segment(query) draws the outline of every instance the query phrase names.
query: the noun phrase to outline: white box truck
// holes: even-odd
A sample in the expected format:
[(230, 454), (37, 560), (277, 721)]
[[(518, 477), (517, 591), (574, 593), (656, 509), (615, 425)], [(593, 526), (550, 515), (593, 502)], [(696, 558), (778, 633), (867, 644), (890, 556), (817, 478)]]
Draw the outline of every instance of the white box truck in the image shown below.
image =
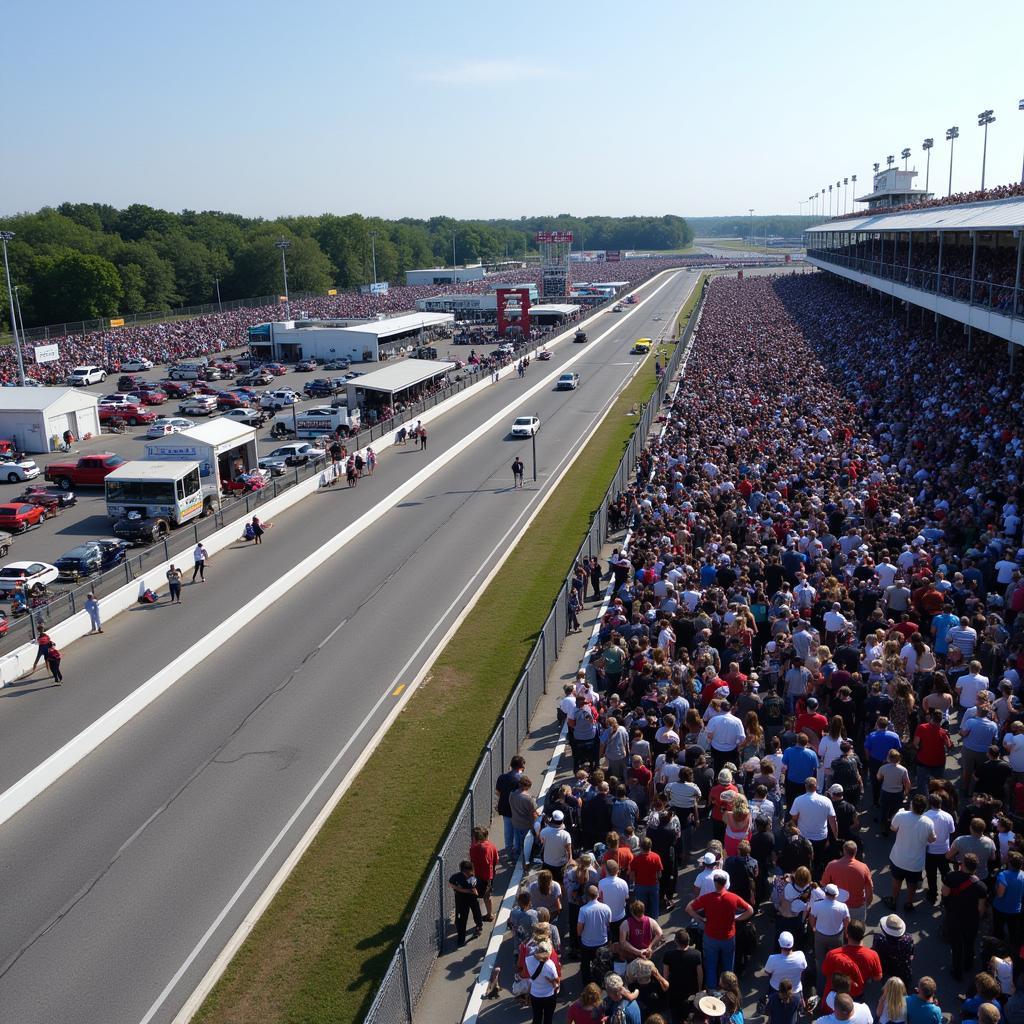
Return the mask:
[(294, 417), (290, 410), (283, 410), (275, 419), (271, 427), (272, 436), (282, 437), (293, 433), (297, 438), (314, 438), (335, 433), (339, 426), (346, 428), (349, 434), (357, 433), (361, 428), (360, 411), (357, 407), (350, 412), (346, 406), (333, 406), (328, 405), (308, 408), (301, 411), (295, 410)]

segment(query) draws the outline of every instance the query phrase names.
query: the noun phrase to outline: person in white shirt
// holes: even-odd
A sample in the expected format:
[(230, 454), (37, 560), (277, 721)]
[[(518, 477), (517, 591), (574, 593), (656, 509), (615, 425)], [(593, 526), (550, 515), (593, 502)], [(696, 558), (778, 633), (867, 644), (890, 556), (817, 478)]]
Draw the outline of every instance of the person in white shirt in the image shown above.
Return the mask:
[(599, 881), (598, 885), (600, 900), (606, 904), (611, 912), (611, 924), (609, 928), (609, 941), (617, 944), (618, 927), (626, 917), (629, 894), (629, 886), (626, 880), (619, 875), (619, 867), (617, 861), (607, 860), (605, 864), (606, 876)]
[(688, 612), (693, 613), (703, 598), (700, 591), (694, 590), (693, 588), (689, 588), (681, 593), (681, 599)]
[(542, 848), (542, 858), (544, 867), (548, 868), (557, 882), (562, 883), (564, 869), (572, 857), (572, 841), (569, 832), (565, 829), (563, 824), (564, 816), (562, 811), (556, 809), (551, 816), (551, 823), (540, 830), (539, 837)]
[(830, 834), (834, 838), (838, 838), (837, 821), (832, 801), (817, 792), (817, 779), (812, 776), (805, 780), (805, 792), (795, 799), (790, 809), (791, 816), (801, 835), (810, 842), (814, 850), (814, 871), (819, 877), (825, 866), (828, 847), (828, 838)]
[[(722, 871), (719, 858), (713, 853), (707, 852), (702, 859), (703, 869), (694, 880), (694, 888), (698, 897), (715, 891), (715, 875), (720, 874), (725, 874), (728, 880), (728, 874)], [(729, 889), (731, 883), (727, 880), (725, 888)]]
[(610, 907), (600, 900), (600, 891), (598, 886), (592, 885), (586, 889), (587, 901), (580, 910), (576, 930), (577, 945), (580, 951), (581, 971), (584, 983), (591, 982), (590, 967), (597, 950), (607, 944), (612, 915)]
[(929, 844), (936, 843), (938, 838), (931, 819), (924, 815), (929, 806), (926, 797), (919, 793), (913, 796), (910, 810), (899, 810), (892, 819), (891, 830), (897, 834), (890, 855), (890, 868), (892, 876), (892, 895), (884, 901), (894, 911), (903, 881), (907, 886), (907, 899), (903, 910), (913, 910), (914, 895), (921, 882), (926, 863), (926, 855)]
[(958, 695), (960, 708), (965, 711), (976, 706), (978, 693), (988, 689), (989, 678), (981, 673), (982, 667), (980, 661), (971, 661), (969, 665), (969, 672), (958, 679), (955, 686)]
[(891, 585), (899, 569), (888, 560), (888, 552), (883, 552), (883, 560), (875, 565), (875, 572), (883, 591)]
[(814, 931), (814, 947), (816, 964), (821, 965), (829, 951), (842, 945), (845, 940), (847, 925), (850, 919), (850, 913), (846, 904), (840, 901), (838, 887), (830, 883), (824, 887), (823, 898), (811, 901), (809, 915)]
[(742, 744), (746, 737), (745, 729), (741, 721), (730, 712), (728, 703), (723, 701), (724, 712), (708, 721), (706, 732), (710, 743), (715, 771), (720, 771), (726, 762), (732, 759), (737, 762), (737, 748)]
[[(839, 993), (831, 990), (826, 998), (825, 1005), (834, 1012), (821, 1018), (814, 1024), (821, 1024), (826, 1021), (830, 1024), (873, 1024), (874, 1019), (871, 1010), (865, 1003), (854, 1001), (848, 993)], [(841, 997), (844, 1001), (841, 1005), (845, 1006), (846, 999), (850, 999), (852, 1003), (852, 1011), (846, 1016), (836, 1010), (837, 999)]]
[(1024, 723), (1015, 722), (1010, 726), (1010, 730), (1003, 742), (1004, 749), (1008, 752), (1010, 767), (1014, 774), (1014, 781), (1024, 781)]
[(997, 584), (1004, 589), (1013, 580), (1013, 574), (1019, 567), (1016, 562), (1006, 558), (1003, 558), (995, 563), (994, 567), (997, 573), (996, 580)]
[(848, 628), (850, 624), (842, 612), (840, 603), (835, 602), (829, 611), (824, 614), (823, 619), (826, 631), (830, 634), (837, 634)]
[(773, 990), (778, 991), (780, 982), (787, 977), (792, 984), (793, 995), (798, 996), (802, 993), (802, 976), (807, 967), (807, 961), (803, 952), (794, 949), (794, 936), (789, 931), (782, 931), (779, 936), (778, 943), (781, 951), (769, 956), (765, 964), (764, 971), (768, 977), (770, 986)]

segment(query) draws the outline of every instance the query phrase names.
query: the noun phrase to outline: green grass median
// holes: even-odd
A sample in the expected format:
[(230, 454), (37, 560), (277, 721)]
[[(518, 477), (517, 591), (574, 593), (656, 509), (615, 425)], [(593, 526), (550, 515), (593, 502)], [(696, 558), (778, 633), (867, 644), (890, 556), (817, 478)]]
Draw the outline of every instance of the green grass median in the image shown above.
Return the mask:
[(653, 356), (648, 356), (594, 435), (438, 659), (430, 673), (386, 735), (194, 1018), (203, 1024), (350, 1024), (364, 1016), (412, 911), (419, 888), (463, 798), (469, 780), (564, 579), (569, 558), (583, 540), (638, 420), (627, 411), (649, 399), (656, 385)]

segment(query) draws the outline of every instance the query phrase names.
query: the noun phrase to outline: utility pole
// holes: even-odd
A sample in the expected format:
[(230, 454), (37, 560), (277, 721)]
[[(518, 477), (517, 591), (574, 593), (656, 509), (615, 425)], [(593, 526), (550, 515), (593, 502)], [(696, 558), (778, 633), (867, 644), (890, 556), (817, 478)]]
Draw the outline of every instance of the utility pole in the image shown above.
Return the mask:
[(286, 307), (286, 320), (291, 321), (286, 260), (286, 252), (291, 243), (283, 237), (274, 245), (280, 250), (281, 255)]
[(15, 238), (15, 232), (5, 230), (0, 232), (0, 239), (2, 243), (5, 274), (9, 300), (9, 307), (19, 375), (20, 386), (25, 386), (25, 374), (20, 339), (16, 319), (14, 296), (12, 288), (9, 267), (7, 243)]
[(219, 277), (215, 276), (215, 285), (218, 308), (219, 312), (223, 312), (222, 307), (221, 296), (219, 286)]
[(371, 234), (372, 259), (373, 275), (373, 282), (375, 286), (377, 283), (377, 273), (375, 251), (375, 240), (377, 235), (377, 231), (372, 231)]

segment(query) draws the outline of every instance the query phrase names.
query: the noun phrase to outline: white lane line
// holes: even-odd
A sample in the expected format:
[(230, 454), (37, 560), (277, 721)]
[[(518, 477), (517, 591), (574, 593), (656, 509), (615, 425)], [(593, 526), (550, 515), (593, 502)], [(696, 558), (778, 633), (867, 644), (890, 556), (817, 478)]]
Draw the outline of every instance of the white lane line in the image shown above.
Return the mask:
[[(196, 1012), (339, 802), (386, 732), (423, 680), (451, 638), (465, 619), (568, 471), (582, 452), (620, 394), (643, 364), (637, 363), (591, 420), (556, 468), (546, 489), (536, 491), (525, 508), (514, 521), (387, 687), (353, 734), (280, 831), (165, 987), (139, 1024), (149, 1024), (239, 900), (325, 782), (387, 699), (428, 645), (447, 617), (461, 604), (462, 609), (443, 636), (434, 644), (434, 649), (330, 797), (235, 931), (173, 1020), (173, 1024), (187, 1024)], [(488, 564), (504, 547), (504, 551), (482, 580), (477, 580)], [(466, 601), (466, 595), (475, 584), (476, 592)]]
[[(500, 908), (462, 1018), (462, 1024), (477, 1024), (484, 997), (489, 987), (507, 929), (509, 920), (524, 874), (524, 866), (521, 859), (516, 866), (501, 902)], [(566, 721), (562, 727), (554, 749), (547, 763), (541, 787), (538, 796), (538, 804), (543, 805), (544, 797), (556, 778), (567, 743), (568, 726)], [(591, 633), (580, 667), (586, 670), (595, 649), (602, 622), (613, 598), (614, 577), (609, 583)], [(622, 552), (628, 552), (632, 537), (632, 529), (627, 529), (623, 539)], [(658, 433), (663, 436), (668, 427), (667, 421)], [(680, 386), (678, 382), (672, 394), (677, 393)], [(685, 366), (687, 353), (682, 361)]]
[[(382, 500), (289, 570), (123, 699), (6, 790), (0, 794), (0, 826), (121, 728), (274, 602), (300, 583), (338, 551), (459, 455), (540, 391), (547, 388), (563, 371), (585, 355), (581, 351), (547, 374), (398, 487)], [(633, 313), (637, 312), (678, 276), (672, 274), (634, 308)], [(621, 319), (590, 344), (598, 344), (616, 330)]]

